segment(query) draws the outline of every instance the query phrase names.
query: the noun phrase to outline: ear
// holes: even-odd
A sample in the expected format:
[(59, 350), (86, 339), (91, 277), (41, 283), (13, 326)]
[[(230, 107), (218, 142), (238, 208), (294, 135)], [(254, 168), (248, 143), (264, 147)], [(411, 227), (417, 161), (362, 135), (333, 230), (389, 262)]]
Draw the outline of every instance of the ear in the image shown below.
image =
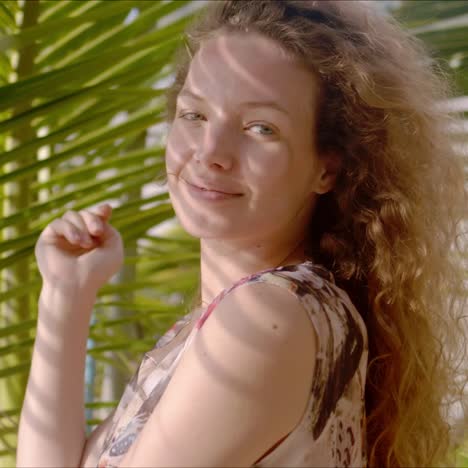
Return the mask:
[(341, 162), (341, 158), (338, 154), (334, 153), (330, 153), (326, 155), (321, 157), (319, 161), (319, 170), (314, 188), (314, 192), (318, 194), (324, 194), (328, 192), (334, 188), (336, 181), (338, 175), (341, 169), (342, 164)]

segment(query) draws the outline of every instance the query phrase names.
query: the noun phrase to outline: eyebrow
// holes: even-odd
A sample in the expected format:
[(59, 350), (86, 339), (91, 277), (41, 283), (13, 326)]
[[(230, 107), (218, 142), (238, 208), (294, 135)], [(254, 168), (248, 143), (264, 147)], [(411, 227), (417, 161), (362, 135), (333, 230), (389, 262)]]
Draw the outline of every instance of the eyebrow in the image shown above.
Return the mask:
[[(251, 107), (249, 108), (258, 107), (270, 107), (275, 109), (285, 114), (289, 117), (291, 116), (288, 111), (279, 105), (274, 101), (247, 101), (240, 104), (243, 107)], [(185, 96), (201, 101), (204, 101), (203, 97), (187, 89), (183, 89), (179, 94), (180, 97)]]

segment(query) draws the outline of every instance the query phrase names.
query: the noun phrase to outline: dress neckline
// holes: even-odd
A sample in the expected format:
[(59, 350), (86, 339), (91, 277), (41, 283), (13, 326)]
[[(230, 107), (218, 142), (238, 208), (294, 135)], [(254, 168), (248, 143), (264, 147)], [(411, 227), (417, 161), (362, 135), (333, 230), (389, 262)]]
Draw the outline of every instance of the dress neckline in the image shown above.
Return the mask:
[(314, 269), (317, 274), (323, 278), (334, 283), (335, 282), (333, 273), (321, 264), (315, 263), (312, 259), (307, 259), (304, 261), (299, 263), (282, 265), (267, 268), (245, 276), (236, 281), (222, 290), (215, 296), (211, 302), (205, 305), (200, 305), (196, 308), (202, 310), (198, 313), (196, 318), (190, 318), (194, 321), (194, 325), (191, 328), (191, 332), (195, 327), (195, 323), (206, 314), (208, 310), (216, 306), (217, 302), (233, 289), (239, 285), (249, 281), (253, 278), (262, 274), (279, 270), (290, 271), (294, 270), (302, 266), (306, 266), (306, 268)]

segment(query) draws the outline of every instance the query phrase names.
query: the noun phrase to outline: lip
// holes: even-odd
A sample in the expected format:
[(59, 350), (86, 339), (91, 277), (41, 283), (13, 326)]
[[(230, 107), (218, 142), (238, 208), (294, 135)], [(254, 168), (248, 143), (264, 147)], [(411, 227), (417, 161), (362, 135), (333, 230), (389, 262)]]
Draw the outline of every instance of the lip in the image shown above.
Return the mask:
[(218, 202), (232, 199), (242, 197), (243, 194), (235, 194), (222, 192), (213, 190), (209, 190), (201, 188), (195, 185), (186, 182), (187, 189), (191, 195), (197, 199), (204, 201), (213, 202)]
[(190, 186), (199, 190), (205, 191), (208, 192), (219, 193), (225, 195), (236, 196), (240, 196), (243, 194), (223, 191), (209, 187), (206, 187), (202, 185), (194, 184), (189, 182), (184, 179), (186, 183)]

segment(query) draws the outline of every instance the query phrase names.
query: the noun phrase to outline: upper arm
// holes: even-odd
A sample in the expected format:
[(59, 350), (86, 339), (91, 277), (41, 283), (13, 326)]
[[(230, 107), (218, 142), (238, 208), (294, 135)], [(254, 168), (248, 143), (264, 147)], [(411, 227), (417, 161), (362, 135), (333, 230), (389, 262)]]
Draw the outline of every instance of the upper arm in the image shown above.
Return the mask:
[(313, 376), (317, 338), (309, 317), (299, 300), (284, 288), (269, 283), (250, 283), (234, 289), (218, 304), (183, 355), (164, 393), (140, 434), (119, 466), (131, 467), (188, 466), (250, 466), (273, 445), (295, 427), (302, 415), (307, 403)]
[(115, 408), (106, 418), (103, 422), (100, 423), (91, 433), (88, 437), (86, 441), (85, 447), (83, 452), (79, 466), (83, 468), (95, 468), (97, 464), (100, 453), (101, 448), (104, 442), (105, 437), (110, 426), (112, 422), (112, 418), (115, 412)]

